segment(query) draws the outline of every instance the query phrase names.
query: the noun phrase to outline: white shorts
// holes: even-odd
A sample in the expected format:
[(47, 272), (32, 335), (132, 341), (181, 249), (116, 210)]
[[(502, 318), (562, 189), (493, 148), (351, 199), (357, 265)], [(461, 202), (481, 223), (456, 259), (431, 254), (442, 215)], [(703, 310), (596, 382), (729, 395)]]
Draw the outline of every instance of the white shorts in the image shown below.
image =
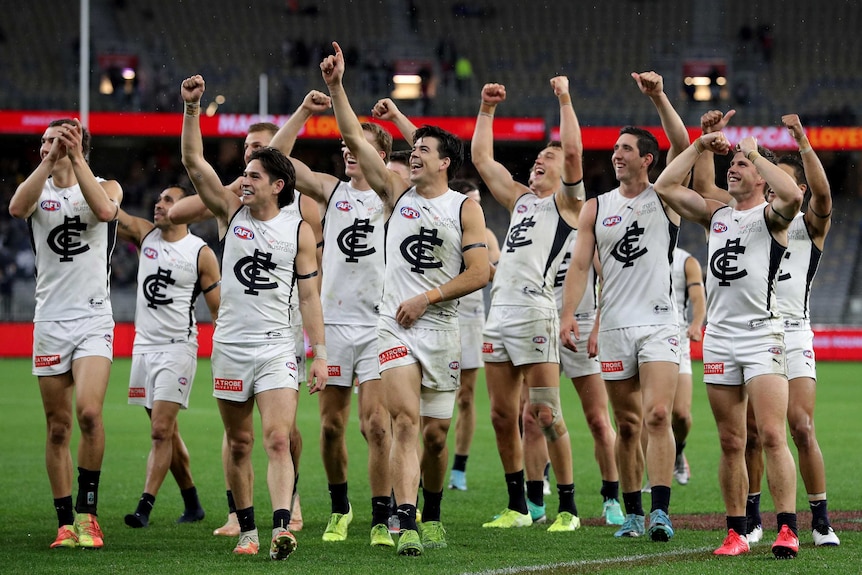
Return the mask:
[(251, 345), (229, 344), (214, 342), (211, 359), (213, 379), (214, 397), (235, 402), (243, 402), (264, 391), (284, 388), (298, 390), (297, 366), (295, 362), (295, 352), (291, 342), (283, 342)]
[(485, 362), (510, 362), (516, 366), (543, 363), (560, 363), (559, 319), (556, 309), (527, 308), (515, 306), (491, 306), (483, 335), (483, 358)]
[(437, 419), (451, 419), (453, 415), (457, 395), (457, 391), (439, 391), (423, 386), (420, 393), (420, 408), (419, 412), (421, 417), (429, 417)]
[(305, 343), (305, 336), (302, 324), (290, 327), (294, 340), (294, 346), (296, 354), (297, 376), (298, 383), (305, 383), (307, 380), (307, 359)]
[(743, 385), (756, 376), (765, 375), (778, 375), (786, 378), (786, 356), (783, 329), (779, 323), (775, 322), (753, 330), (741, 330), (733, 335), (725, 333), (716, 335), (707, 328), (704, 338), (703, 352), (704, 370), (704, 383), (711, 384), (736, 386)]
[(129, 384), (128, 403), (152, 409), (155, 401), (165, 401), (179, 404), (183, 410), (187, 408), (196, 371), (197, 361), (197, 345), (192, 343), (176, 344), (175, 349), (168, 351), (133, 352)]
[(568, 378), (573, 379), (597, 374), (601, 372), (599, 360), (596, 356), (592, 358), (588, 357), (588, 338), (594, 326), (595, 321), (593, 317), (592, 319), (578, 319), (578, 325), (580, 337), (576, 342), (577, 352), (574, 352), (560, 345), (560, 363), (562, 373)]
[(812, 330), (800, 330), (796, 331), (785, 331), (786, 364), (787, 376), (789, 380), (804, 377), (816, 380), (816, 363), (815, 354), (813, 346), (814, 334)]
[(377, 353), (377, 327), (350, 325), (337, 325), (325, 324), (325, 336), (328, 352), (328, 379), (327, 386), (351, 387), (355, 377), (359, 384), (367, 381), (380, 379), (379, 367)]
[(456, 391), (460, 385), (460, 357), (461, 347), (458, 329), (448, 330), (438, 330), (412, 327), (408, 329), (402, 327), (392, 318), (380, 316), (378, 327), (378, 358), (380, 371), (412, 364), (419, 363), (422, 374), (421, 385), (438, 391)]
[(36, 376), (50, 376), (63, 374), (71, 371), (73, 361), (86, 356), (99, 356), (113, 360), (113, 343), (114, 321), (111, 315), (100, 315), (81, 319), (60, 321), (40, 321), (34, 323), (33, 342), (33, 361), (32, 374)]
[(461, 369), (477, 369), (483, 367), (482, 349), (483, 345), (483, 339), (482, 335), (484, 322), (463, 322), (459, 324), (461, 341)]
[(684, 375), (692, 375), (691, 352), (691, 341), (687, 335), (687, 327), (686, 330), (681, 330), (680, 339), (680, 351), (679, 374)]
[(615, 329), (599, 332), (599, 354), (603, 380), (623, 380), (637, 375), (640, 364), (657, 361), (679, 363), (680, 354), (679, 337), (679, 327), (675, 324), (667, 325), (649, 325)]

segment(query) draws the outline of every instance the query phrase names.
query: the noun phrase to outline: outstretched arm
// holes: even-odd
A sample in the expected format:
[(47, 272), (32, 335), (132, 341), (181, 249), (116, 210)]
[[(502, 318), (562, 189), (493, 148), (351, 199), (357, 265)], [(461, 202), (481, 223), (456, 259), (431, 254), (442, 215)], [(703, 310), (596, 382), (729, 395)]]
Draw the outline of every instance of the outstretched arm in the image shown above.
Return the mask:
[(506, 96), (505, 86), (491, 83), (484, 86), (482, 90), (480, 110), (478, 114), (471, 143), (471, 155), (472, 161), (480, 176), (496, 200), (511, 213), (517, 198), (529, 191), (527, 187), (515, 181), (507, 168), (494, 159), (493, 119), (496, 106), (505, 100)]
[(412, 145), (414, 138), (414, 134), (417, 128), (408, 117), (404, 115), (390, 98), (379, 99), (372, 109), (372, 116), (377, 119), (386, 120), (394, 123), (399, 130), (405, 140)]
[(145, 219), (130, 215), (122, 209), (119, 209), (117, 215), (118, 224), (117, 229), (118, 236), (122, 239), (133, 243), (140, 249), (144, 237), (155, 227), (153, 223)]
[(203, 157), (203, 145), (200, 127), (200, 101), (206, 86), (201, 75), (196, 75), (183, 80), (181, 91), (185, 106), (181, 140), (182, 161), (191, 180), (206, 207), (219, 219), (220, 223), (225, 224), (232, 214), (240, 205), (240, 199), (224, 187), (215, 171)]
[(345, 67), (343, 53), (337, 42), (332, 42), (336, 54), (325, 57), (319, 66), (330, 93), (339, 129), (346, 144), (361, 166), (362, 172), (369, 184), (385, 202), (389, 209), (393, 207), (400, 194), (409, 187), (409, 183), (387, 168), (382, 158), (372, 144), (366, 140), (360, 123), (348, 100), (342, 81)]
[(739, 142), (738, 147), (748, 161), (755, 167), (762, 178), (766, 181), (768, 188), (775, 192), (775, 197), (766, 209), (767, 224), (771, 231), (785, 230), (801, 208), (803, 197), (803, 193), (794, 180), (783, 170), (779, 166), (764, 158), (759, 154), (756, 139), (751, 135)]
[[(555, 94), (558, 98), (560, 107), (560, 139), (564, 157), (561, 177), (562, 183), (557, 198), (563, 211), (571, 210), (575, 215), (586, 198), (585, 189), (583, 185), (583, 145), (579, 123), (572, 103), (568, 78), (564, 76), (553, 77), (550, 82)], [(571, 220), (570, 225), (578, 223)]]
[(61, 143), (59, 138), (52, 138), (49, 152), (29, 176), (19, 185), (10, 201), (9, 208), (10, 215), (17, 218), (27, 218), (33, 213), (44, 186), (51, 174), (57, 161), (66, 154), (66, 149)]
[[(707, 147), (699, 156), (694, 166), (693, 187), (701, 196), (721, 202), (732, 206), (735, 202), (727, 191), (717, 186), (715, 182), (715, 161), (713, 152)], [(735, 110), (730, 110), (725, 114), (717, 110), (713, 110), (702, 115), (701, 122), (702, 134), (722, 131), (729, 121), (735, 114)]]
[(635, 80), (640, 90), (651, 99), (658, 112), (663, 129), (670, 142), (670, 149), (667, 156), (667, 164), (689, 145), (689, 136), (685, 125), (681, 118), (674, 108), (663, 89), (663, 80), (662, 76), (653, 71), (630, 74)]
[(804, 131), (799, 118), (797, 114), (790, 114), (782, 117), (782, 122), (798, 144), (805, 174), (811, 195), (805, 216), (806, 222), (815, 242), (822, 249), (823, 241), (831, 225), (832, 202), (831, 189), (823, 166), (816, 153), (812, 148)]

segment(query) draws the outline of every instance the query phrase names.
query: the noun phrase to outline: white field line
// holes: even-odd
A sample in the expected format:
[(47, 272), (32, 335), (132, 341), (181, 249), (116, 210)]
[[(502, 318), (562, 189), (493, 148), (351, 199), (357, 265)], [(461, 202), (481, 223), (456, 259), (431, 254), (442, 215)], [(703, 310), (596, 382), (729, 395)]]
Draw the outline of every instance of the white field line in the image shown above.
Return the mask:
[(586, 566), (621, 564), (637, 562), (657, 558), (699, 554), (714, 549), (710, 547), (702, 547), (693, 549), (684, 549), (653, 554), (644, 554), (629, 556), (610, 557), (601, 559), (564, 562), (530, 566), (516, 566), (505, 568), (465, 573), (461, 575), (517, 575), (525, 573), (547, 571), (563, 568), (572, 568)]

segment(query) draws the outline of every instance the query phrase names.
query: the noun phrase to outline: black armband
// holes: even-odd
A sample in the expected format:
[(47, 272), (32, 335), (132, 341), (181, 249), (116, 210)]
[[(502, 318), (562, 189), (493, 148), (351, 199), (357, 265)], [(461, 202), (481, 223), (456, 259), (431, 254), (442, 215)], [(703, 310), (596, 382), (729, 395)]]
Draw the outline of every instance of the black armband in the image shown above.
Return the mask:
[(782, 219), (787, 222), (792, 222), (793, 218), (788, 218), (786, 217), (774, 208), (774, 206), (770, 206), (772, 207), (772, 211)]
[(316, 244), (316, 248), (319, 249), (324, 247), (324, 241), (322, 240)]
[(308, 274), (301, 275), (297, 274), (297, 276), (296, 276), (298, 280), (310, 279), (315, 277), (318, 276), (318, 271), (316, 270)]
[(470, 244), (469, 245), (462, 247), (462, 253), (475, 248), (487, 248), (487, 247), (486, 243), (482, 242), (478, 243)]
[(818, 214), (809, 204), (808, 211), (810, 212), (815, 216), (821, 219), (826, 219), (830, 218), (832, 214), (832, 210), (830, 210), (828, 214), (824, 215)]
[(210, 292), (220, 285), (221, 281), (220, 279), (208, 287), (204, 289), (203, 288), (201, 293), (206, 294)]

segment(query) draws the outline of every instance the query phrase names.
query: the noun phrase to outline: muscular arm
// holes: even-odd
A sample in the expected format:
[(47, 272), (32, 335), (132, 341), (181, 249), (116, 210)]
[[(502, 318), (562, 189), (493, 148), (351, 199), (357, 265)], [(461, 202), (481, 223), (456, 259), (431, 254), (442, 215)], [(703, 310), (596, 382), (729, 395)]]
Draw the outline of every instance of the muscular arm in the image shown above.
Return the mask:
[(204, 292), (204, 298), (210, 312), (212, 322), (215, 324), (217, 320), (220, 300), (220, 271), (217, 259), (212, 249), (205, 245), (199, 252), (198, 257), (199, 284), (202, 290), (209, 290)]
[[(693, 187), (701, 196), (734, 206), (735, 201), (726, 190), (719, 188), (715, 182), (715, 159), (712, 150), (706, 149), (698, 158), (694, 166), (693, 181)], [(703, 134), (721, 131), (735, 114), (735, 110), (731, 110), (724, 114), (719, 111), (710, 111), (701, 116), (701, 126)]]
[(52, 172), (60, 153), (60, 146), (59, 139), (54, 139), (51, 145), (51, 150), (30, 175), (19, 185), (10, 201), (9, 208), (10, 215), (17, 218), (27, 218), (33, 213), (44, 186)]
[(597, 201), (593, 199), (587, 201), (580, 213), (577, 236), (573, 247), (571, 260), (563, 284), (563, 295), (562, 308), (560, 314), (560, 335), (561, 343), (569, 349), (576, 351), (576, 341), (579, 337), (579, 329), (574, 315), (577, 307), (582, 299), (587, 288), (587, 283), (596, 250), (596, 240), (594, 231), (597, 209)]
[[(317, 278), (318, 271), (316, 253), (316, 244), (311, 228), (303, 221), (299, 227), (299, 247), (295, 261), (300, 312), (302, 317), (302, 324), (312, 346), (325, 345), (323, 317)], [(310, 366), (309, 379), (309, 393), (315, 393), (325, 387), (328, 376), (328, 367), (324, 358), (315, 358)], [(295, 343), (300, 346), (300, 341)]]
[(498, 240), (495, 234), (490, 228), (486, 228), (486, 243), (488, 251), (488, 257), (490, 265), (490, 274), (489, 281), (493, 281), (501, 254)]
[(812, 234), (814, 242), (822, 249), (824, 240), (831, 225), (832, 202), (831, 188), (821, 161), (811, 146), (797, 114), (790, 114), (782, 117), (782, 122), (794, 138), (799, 147), (805, 175), (811, 195), (805, 215), (806, 224)]
[(577, 225), (576, 218), (586, 197), (583, 185), (583, 144), (578, 120), (571, 101), (568, 78), (564, 76), (559, 76), (551, 79), (551, 83), (560, 105), (560, 137), (563, 154), (562, 185), (557, 193), (557, 199), (564, 218), (573, 227)]
[(120, 209), (117, 214), (118, 225), (117, 230), (118, 236), (122, 239), (133, 243), (140, 249), (144, 237), (154, 228), (154, 224), (142, 218), (133, 216), (129, 214), (122, 209)]
[(662, 127), (670, 143), (670, 149), (667, 156), (667, 163), (669, 163), (689, 145), (689, 137), (685, 124), (671, 103), (663, 89), (663, 80), (662, 76), (652, 71), (640, 73), (632, 73), (631, 75), (635, 80), (640, 90), (649, 97), (659, 114)]
[[(663, 201), (684, 218), (708, 228), (712, 212), (723, 204), (703, 197), (698, 193), (683, 185), (699, 155), (696, 146), (692, 145), (679, 154), (665, 169), (654, 184), (654, 188)], [(699, 140), (708, 141), (723, 140), (723, 134), (718, 133), (702, 136)]]
[(173, 224), (190, 224), (205, 221), (214, 217), (212, 212), (208, 209), (199, 195), (191, 195), (179, 199), (169, 210), (168, 217)]
[(516, 199), (529, 191), (527, 187), (515, 181), (507, 168), (494, 159), (493, 144), (493, 114), (497, 104), (505, 100), (505, 87), (498, 84), (486, 84), (482, 91), (482, 103), (477, 118), (471, 143), (471, 157), (474, 165), (483, 181), (497, 201), (511, 213)]
[(689, 257), (686, 261), (684, 267), (686, 282), (685, 288), (688, 293), (688, 298), (691, 303), (692, 315), (692, 320), (687, 329), (687, 334), (690, 339), (694, 341), (701, 341), (702, 337), (702, 329), (706, 319), (706, 299), (701, 266), (694, 257)]
[(373, 117), (379, 119), (393, 122), (406, 141), (412, 144), (414, 138), (414, 134), (417, 128), (407, 116), (402, 113), (390, 98), (383, 98), (376, 103), (372, 110)]

